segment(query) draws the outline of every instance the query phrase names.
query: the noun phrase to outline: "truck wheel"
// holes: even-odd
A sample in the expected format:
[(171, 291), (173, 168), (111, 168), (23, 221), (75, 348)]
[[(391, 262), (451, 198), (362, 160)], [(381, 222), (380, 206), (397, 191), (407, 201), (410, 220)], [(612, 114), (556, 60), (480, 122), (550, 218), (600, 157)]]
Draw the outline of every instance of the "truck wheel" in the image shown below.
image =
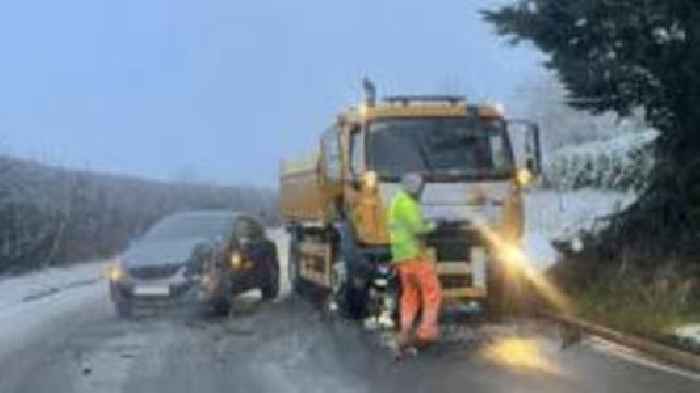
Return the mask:
[(132, 306), (130, 300), (117, 300), (114, 304), (117, 317), (124, 319), (130, 318), (132, 315)]
[(347, 268), (344, 257), (340, 257), (334, 262), (331, 278), (331, 292), (328, 296), (329, 300), (325, 303), (328, 305), (332, 301), (336, 307), (336, 312), (345, 318), (357, 320), (365, 318), (368, 314), (370, 301), (369, 290), (365, 285), (357, 285)]
[(534, 315), (536, 299), (534, 290), (531, 286), (523, 270), (518, 271), (513, 273), (506, 279), (506, 299), (512, 313), (520, 317), (530, 317)]
[(271, 262), (269, 265), (268, 270), (264, 279), (265, 282), (261, 288), (262, 296), (263, 300), (271, 300), (276, 298), (279, 294), (279, 263), (276, 250), (273, 245), (271, 253)]
[(303, 290), (303, 284), (299, 272), (298, 263), (299, 259), (296, 241), (292, 240), (289, 245), (287, 268), (288, 274), (288, 280), (290, 284), (292, 294), (302, 294)]
[(330, 290), (324, 297), (322, 305), (324, 314), (330, 317), (334, 316), (340, 313), (342, 315), (345, 311), (345, 304), (343, 296), (345, 288), (346, 271), (345, 262), (341, 259), (335, 262), (331, 267), (330, 278)]
[(486, 307), (487, 309), (487, 318), (496, 321), (500, 320), (507, 316), (528, 316), (532, 311), (532, 293), (523, 272), (518, 270), (513, 271), (507, 270), (503, 262), (498, 261), (494, 261), (489, 264), (487, 289), (488, 288)]
[(505, 316), (507, 307), (506, 302), (506, 288), (507, 288), (505, 267), (501, 261), (494, 260), (490, 260), (487, 266), (487, 297), (485, 307), (486, 305), (486, 318), (492, 321), (499, 321)]

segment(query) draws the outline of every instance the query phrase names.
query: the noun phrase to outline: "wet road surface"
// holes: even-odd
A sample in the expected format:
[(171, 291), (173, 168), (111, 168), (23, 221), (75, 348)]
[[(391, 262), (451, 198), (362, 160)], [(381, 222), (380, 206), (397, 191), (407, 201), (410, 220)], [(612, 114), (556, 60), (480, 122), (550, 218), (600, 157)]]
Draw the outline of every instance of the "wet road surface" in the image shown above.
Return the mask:
[[(489, 325), (475, 323), (444, 326), (443, 342), (414, 358), (396, 364), (381, 334), (366, 331), (357, 323), (339, 320), (327, 320), (306, 300), (287, 295), (272, 303), (260, 303), (255, 296), (238, 300), (231, 318), (212, 318), (193, 305), (164, 315), (131, 320), (117, 320), (108, 297), (107, 284), (103, 281), (67, 290), (14, 308), (0, 309), (0, 393), (123, 393), (318, 392), (468, 392), (472, 393), (529, 392), (700, 393), (700, 376), (652, 362), (631, 351), (595, 338), (588, 338), (563, 350), (561, 337), (567, 335), (555, 326), (539, 322), (524, 322)], [(277, 240), (282, 268), (282, 293), (289, 293), (286, 277), (286, 238), (277, 231), (270, 234)]]
[(353, 322), (324, 320), (310, 304), (296, 297), (288, 297), (272, 303), (261, 303), (253, 298), (241, 299), (232, 318), (212, 318), (195, 311), (134, 320), (117, 320), (104, 290), (95, 290), (95, 297), (87, 300), (71, 312), (53, 316), (47, 323), (26, 332), (19, 345), (0, 347), (0, 393), (163, 392), (171, 393), (198, 392), (498, 392), (700, 392), (700, 377), (677, 370), (652, 367), (635, 360), (637, 355), (618, 356), (619, 349), (600, 340), (586, 339), (581, 343), (562, 350), (556, 327), (533, 322), (519, 324), (448, 326), (444, 343), (400, 364), (393, 361), (379, 334), (366, 331)]

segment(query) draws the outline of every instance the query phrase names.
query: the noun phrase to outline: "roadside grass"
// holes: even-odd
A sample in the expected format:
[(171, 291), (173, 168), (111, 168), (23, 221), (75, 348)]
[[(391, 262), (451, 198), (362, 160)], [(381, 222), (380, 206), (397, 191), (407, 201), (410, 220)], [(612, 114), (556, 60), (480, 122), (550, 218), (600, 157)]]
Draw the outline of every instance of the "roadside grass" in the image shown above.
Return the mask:
[(616, 280), (614, 283), (609, 282), (597, 284), (572, 296), (575, 314), (582, 318), (598, 322), (615, 329), (653, 338), (662, 338), (671, 335), (676, 327), (692, 323), (700, 323), (700, 305), (680, 301), (673, 293), (650, 295), (648, 290), (642, 287), (635, 287)]
[[(566, 291), (572, 307), (571, 313), (575, 316), (625, 333), (637, 335), (676, 346), (686, 350), (697, 351), (695, 347), (688, 347), (674, 338), (674, 329), (687, 325), (700, 323), (700, 302), (690, 280), (676, 279), (652, 279), (653, 275), (628, 272), (624, 274), (615, 272), (587, 282), (584, 286), (574, 285), (575, 289)], [(563, 288), (568, 288), (564, 283)]]

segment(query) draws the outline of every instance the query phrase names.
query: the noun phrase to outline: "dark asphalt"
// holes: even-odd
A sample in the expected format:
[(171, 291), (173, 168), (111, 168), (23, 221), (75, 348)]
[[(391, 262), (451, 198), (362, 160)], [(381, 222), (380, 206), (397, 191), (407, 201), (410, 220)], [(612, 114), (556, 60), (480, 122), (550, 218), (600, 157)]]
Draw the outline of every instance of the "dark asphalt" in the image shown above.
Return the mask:
[(378, 334), (367, 332), (354, 323), (322, 320), (319, 313), (302, 299), (290, 298), (267, 304), (243, 299), (231, 319), (206, 318), (195, 312), (126, 321), (116, 319), (106, 297), (101, 296), (78, 309), (55, 318), (28, 336), (19, 350), (7, 351), (0, 349), (0, 393), (126, 392), (130, 393), (289, 392), (484, 392), (614, 392), (619, 393), (700, 392), (700, 378), (644, 365), (610, 354), (603, 344), (588, 340), (562, 351), (555, 327), (535, 323), (492, 326), (470, 325), (448, 331), (445, 343), (402, 363), (394, 363)]

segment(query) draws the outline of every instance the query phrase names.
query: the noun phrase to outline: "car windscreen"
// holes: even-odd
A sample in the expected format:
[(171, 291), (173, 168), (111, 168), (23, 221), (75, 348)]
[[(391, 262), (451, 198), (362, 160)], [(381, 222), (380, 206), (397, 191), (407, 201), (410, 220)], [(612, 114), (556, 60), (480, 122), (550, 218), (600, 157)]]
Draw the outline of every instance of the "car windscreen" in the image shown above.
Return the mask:
[(231, 231), (233, 224), (233, 214), (189, 214), (172, 216), (163, 220), (150, 229), (144, 237), (143, 240), (170, 240), (192, 238), (215, 238), (220, 236), (224, 236)]
[(369, 124), (368, 165), (383, 178), (399, 178), (403, 173), (416, 172), (436, 176), (506, 176), (513, 171), (513, 159), (504, 121), (497, 119), (465, 118), (456, 118), (384, 119)]

